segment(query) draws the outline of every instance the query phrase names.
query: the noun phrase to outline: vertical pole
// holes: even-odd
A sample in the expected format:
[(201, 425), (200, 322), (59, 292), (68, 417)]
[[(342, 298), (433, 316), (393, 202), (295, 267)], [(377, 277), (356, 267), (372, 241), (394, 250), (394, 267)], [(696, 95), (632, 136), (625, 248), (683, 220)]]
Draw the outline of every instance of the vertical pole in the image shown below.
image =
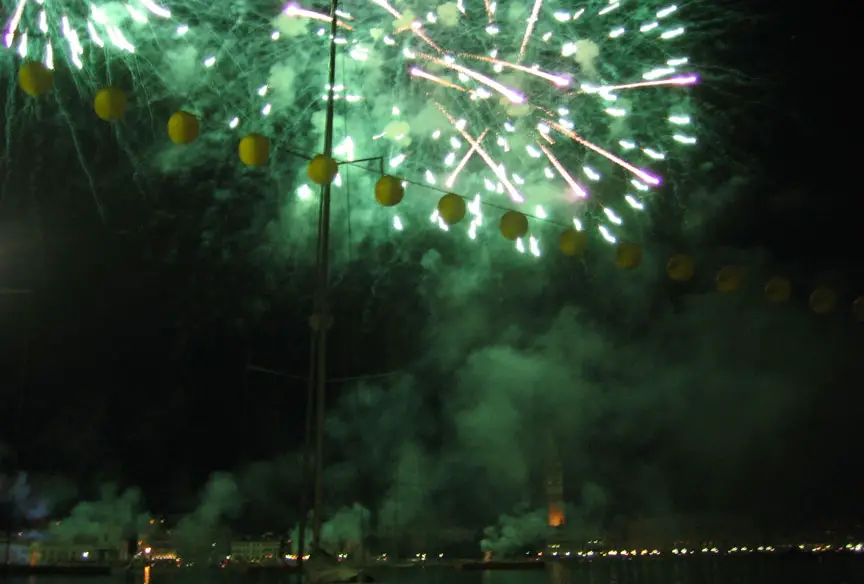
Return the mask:
[[(316, 355), (317, 359), (314, 375), (316, 386), (316, 425), (315, 474), (312, 550), (320, 548), (323, 505), (323, 462), (326, 373), (326, 352), (327, 334), (332, 321), (328, 298), (329, 278), (329, 239), (331, 192), (331, 183), (322, 186), (319, 207), (319, 217), (317, 249), (317, 281), (314, 313), (311, 322), (313, 333), (317, 339)], [(328, 71), (328, 96), (326, 113), (324, 155), (332, 158), (335, 97), (334, 92), (336, 60), (336, 41), (338, 0), (330, 0), (330, 45)]]
[(309, 367), (310, 375), (307, 381), (307, 402), (304, 422), (306, 431), (304, 441), (304, 447), (301, 462), (301, 488), (300, 511), (296, 558), (298, 568), (302, 569), (305, 548), (308, 517), (308, 510), (310, 468), (312, 457), (312, 435), (314, 418), (315, 384), (312, 374), (316, 365), (317, 335), (313, 332), (310, 343), (310, 360)]

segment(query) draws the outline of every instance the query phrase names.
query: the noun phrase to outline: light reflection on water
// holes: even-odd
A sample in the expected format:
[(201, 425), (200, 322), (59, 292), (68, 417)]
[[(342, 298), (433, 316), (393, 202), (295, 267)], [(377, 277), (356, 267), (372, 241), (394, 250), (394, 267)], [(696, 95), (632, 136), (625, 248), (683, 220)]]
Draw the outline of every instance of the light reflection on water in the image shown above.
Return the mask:
[[(756, 559), (739, 560), (726, 557), (702, 561), (674, 560), (645, 560), (560, 564), (550, 564), (543, 570), (519, 571), (458, 571), (447, 568), (372, 569), (369, 573), (381, 584), (850, 584), (864, 582), (864, 558), (847, 554), (835, 556)], [(298, 576), (268, 572), (238, 572), (214, 569), (169, 569), (146, 569), (110, 577), (9, 577), (8, 584), (302, 584)]]

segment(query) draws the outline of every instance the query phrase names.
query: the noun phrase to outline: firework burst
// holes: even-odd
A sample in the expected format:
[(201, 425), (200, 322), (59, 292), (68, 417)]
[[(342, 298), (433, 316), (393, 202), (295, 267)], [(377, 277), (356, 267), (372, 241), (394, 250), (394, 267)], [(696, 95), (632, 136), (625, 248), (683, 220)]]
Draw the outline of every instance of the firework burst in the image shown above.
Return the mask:
[[(665, 2), (590, 1), (579, 4), (545, 1), (499, 3), (463, 0), (431, 6), (412, 1), (348, 0), (340, 4), (336, 42), (338, 50), (336, 156), (342, 160), (382, 155), (385, 170), (420, 186), (465, 195), (471, 220), (466, 232), (473, 239), (483, 224), (484, 205), (516, 208), (528, 215), (597, 232), (610, 244), (628, 236), (626, 222), (644, 208), (669, 173), (686, 164), (688, 148), (696, 143), (688, 88), (699, 81), (687, 53), (686, 8)], [(292, 144), (313, 153), (316, 144), (304, 144), (303, 120), (311, 117), (311, 132), (320, 131), (328, 89), (323, 83), (329, 35), (329, 17), (321, 6), (289, 3), (275, 20), (275, 25), (252, 51), (245, 65), (239, 63), (233, 76), (221, 76), (219, 96), (229, 127), (256, 131), (275, 117), (292, 127)], [(539, 255), (540, 247), (534, 238), (519, 238), (516, 248)], [(412, 223), (393, 209), (392, 226), (400, 230)], [(444, 230), (450, 228), (427, 201), (430, 219)], [(301, 185), (297, 195), (307, 199), (313, 192), (309, 185)], [(217, 57), (209, 56), (202, 61), (211, 68)]]
[[(59, 0), (16, 0), (15, 2), (3, 1), (4, 29), (3, 45), (8, 50), (13, 50), (22, 57), (41, 61), (50, 69), (54, 68), (56, 57), (61, 54), (75, 69), (83, 69), (88, 58), (88, 48), (94, 48), (99, 51), (112, 48), (122, 53), (133, 54), (136, 48), (131, 32), (135, 27), (147, 26), (153, 18), (170, 22), (172, 11), (151, 0), (133, 0), (128, 3), (106, 3), (74, 2)], [(177, 31), (183, 33), (182, 27)]]
[[(3, 0), (2, 7), (4, 72), (7, 76), (6, 117), (4, 125), (7, 163), (20, 150), (30, 165), (8, 164), (3, 185), (4, 193), (13, 173), (26, 172), (35, 164), (33, 153), (42, 157), (44, 146), (34, 147), (34, 132), (24, 124), (39, 123), (44, 125), (36, 136), (50, 132), (47, 122), (57, 120), (68, 129), (78, 161), (104, 221), (104, 209), (97, 195), (96, 183), (101, 181), (90, 169), (93, 157), (84, 153), (94, 136), (108, 132), (95, 117), (114, 122), (125, 116), (127, 100), (137, 112), (149, 113), (150, 104), (168, 95), (173, 73), (168, 65), (176, 42), (178, 51), (200, 40), (187, 25), (178, 22), (170, 9), (156, 0), (130, 0), (126, 2), (83, 2), (68, 0)], [(110, 149), (123, 152), (138, 173), (142, 166), (129, 139), (148, 134), (141, 131), (122, 132), (114, 125)], [(182, 7), (190, 14), (194, 7), (187, 2)], [(31, 95), (22, 100), (22, 91)], [(128, 168), (117, 171), (129, 175)], [(31, 99), (47, 94), (45, 99)], [(10, 81), (17, 75), (18, 84)]]

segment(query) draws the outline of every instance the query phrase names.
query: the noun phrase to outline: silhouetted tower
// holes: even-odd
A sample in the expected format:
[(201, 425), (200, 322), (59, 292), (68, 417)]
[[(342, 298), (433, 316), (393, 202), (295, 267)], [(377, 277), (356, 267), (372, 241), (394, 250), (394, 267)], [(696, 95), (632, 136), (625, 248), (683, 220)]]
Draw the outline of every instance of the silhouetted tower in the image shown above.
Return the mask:
[(546, 543), (546, 551), (547, 557), (553, 557), (569, 550), (569, 546), (565, 540), (565, 516), (563, 474), (562, 467), (556, 443), (554, 437), (550, 434), (548, 438), (547, 453), (546, 483), (547, 515), (547, 521), (550, 528), (549, 538)]
[(565, 522), (563, 474), (560, 459), (554, 437), (550, 434), (548, 439), (547, 454), (546, 491), (548, 515), (548, 526), (556, 528), (564, 527)]

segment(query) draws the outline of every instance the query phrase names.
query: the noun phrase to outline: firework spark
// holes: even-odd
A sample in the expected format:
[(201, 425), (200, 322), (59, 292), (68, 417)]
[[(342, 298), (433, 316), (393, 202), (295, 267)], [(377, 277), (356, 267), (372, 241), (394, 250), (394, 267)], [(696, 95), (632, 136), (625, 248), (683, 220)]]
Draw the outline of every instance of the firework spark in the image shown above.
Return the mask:
[[(55, 55), (60, 51), (76, 69), (83, 69), (86, 47), (90, 46), (102, 50), (108, 47), (130, 54), (135, 52), (136, 48), (130, 37), (129, 30), (136, 25), (145, 25), (152, 19), (171, 20), (171, 11), (151, 0), (134, 0), (121, 6), (117, 4), (102, 6), (94, 3), (53, 0), (18, 0), (8, 3), (4, 1), (3, 12), (5, 16), (3, 44), (6, 49), (13, 49), (22, 57), (27, 57), (42, 61), (48, 67), (53, 69), (55, 65)], [(185, 27), (181, 25), (176, 31), (182, 35)]]
[[(337, 22), (338, 86), (333, 88), (338, 114), (346, 120), (341, 140), (368, 156), (381, 153), (389, 171), (433, 189), (455, 190), (475, 202), (518, 204), (526, 214), (596, 229), (610, 243), (626, 235), (626, 220), (633, 220), (680, 158), (686, 162), (688, 147), (696, 143), (688, 87), (698, 82), (685, 51), (688, 39), (681, 9), (671, 4), (592, 1), (575, 10), (549, 0), (503, 3), (463, 0), (430, 6), (417, 1), (355, 0), (342, 2)], [(265, 117), (280, 113), (274, 102), (281, 99), (283, 112), (310, 111), (295, 80), (302, 75), (306, 85), (319, 82), (318, 103), (328, 98), (320, 76), (278, 57), (287, 52), (308, 63), (321, 62), (329, 47), (328, 15), (293, 1), (282, 10), (280, 29), (272, 33), (274, 59), (266, 63), (271, 75), (260, 84), (254, 108)], [(248, 113), (230, 115), (231, 127), (261, 127)], [(402, 230), (411, 222), (394, 214), (393, 225)], [(517, 242), (518, 249), (538, 250), (536, 242)], [(481, 222), (477, 220), (468, 230), (473, 239)], [(308, 196), (308, 185), (297, 190)]]

